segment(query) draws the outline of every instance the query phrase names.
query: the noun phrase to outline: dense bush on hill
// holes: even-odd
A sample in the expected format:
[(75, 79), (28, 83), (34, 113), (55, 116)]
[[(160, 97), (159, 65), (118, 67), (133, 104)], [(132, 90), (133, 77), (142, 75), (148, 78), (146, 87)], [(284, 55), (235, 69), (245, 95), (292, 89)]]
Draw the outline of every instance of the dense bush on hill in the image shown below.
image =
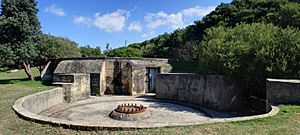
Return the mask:
[(201, 55), (199, 60), (201, 67), (201, 72), (209, 74), (216, 74), (231, 75), (239, 78), (242, 84), (242, 86), (249, 90), (254, 90), (252, 94), (256, 95), (265, 96), (264, 90), (266, 77), (281, 78), (300, 78), (300, 52), (300, 31), (289, 28), (285, 29), (269, 24), (254, 24), (250, 25), (246, 24), (242, 24), (232, 28), (228, 27), (220, 26), (216, 28), (212, 28), (205, 31), (206, 33), (201, 43), (200, 42), (198, 53)]
[(279, 27), (285, 28), (290, 27), (296, 27), (296, 28), (300, 26), (300, 0), (234, 0), (230, 3), (226, 4), (222, 3), (213, 11), (209, 14), (205, 16), (202, 20), (196, 21), (195, 20), (195, 24), (187, 26), (186, 28), (176, 30), (170, 34), (166, 33), (157, 37), (143, 42), (135, 45), (142, 51), (142, 57), (156, 57), (169, 58), (174, 60), (178, 60), (193, 61), (199, 59), (198, 56), (197, 47), (203, 38), (204, 32), (207, 29), (214, 27), (222, 26), (227, 27), (233, 27), (239, 24), (244, 23), (248, 24), (257, 23), (271, 23)]

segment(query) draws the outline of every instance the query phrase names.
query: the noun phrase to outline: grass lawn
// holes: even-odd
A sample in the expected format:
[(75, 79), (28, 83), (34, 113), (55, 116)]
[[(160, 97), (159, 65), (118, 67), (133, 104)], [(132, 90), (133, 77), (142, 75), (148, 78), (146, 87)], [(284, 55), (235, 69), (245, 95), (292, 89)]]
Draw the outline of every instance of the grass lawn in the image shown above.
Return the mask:
[[(172, 135), (177, 134), (196, 134), (194, 135), (203, 134), (271, 134), (276, 134), (280, 135), (285, 134), (300, 134), (300, 106), (284, 105), (280, 105), (280, 113), (276, 116), (270, 118), (266, 118), (241, 122), (220, 123), (203, 125), (182, 127), (161, 128), (126, 131), (99, 131), (98, 133), (94, 131), (79, 131), (67, 129), (64, 129), (60, 127), (54, 127), (47, 125), (39, 124), (21, 119), (13, 112), (12, 107), (14, 101), (21, 97), (34, 93), (46, 90), (51, 88), (54, 86), (47, 86), (43, 85), (41, 81), (27, 81), (24, 71), (20, 71), (15, 73), (8, 73), (0, 72), (0, 134), (7, 135), (30, 134), (64, 134), (168, 134)], [(36, 76), (39, 76), (38, 70), (34, 69), (33, 71)]]

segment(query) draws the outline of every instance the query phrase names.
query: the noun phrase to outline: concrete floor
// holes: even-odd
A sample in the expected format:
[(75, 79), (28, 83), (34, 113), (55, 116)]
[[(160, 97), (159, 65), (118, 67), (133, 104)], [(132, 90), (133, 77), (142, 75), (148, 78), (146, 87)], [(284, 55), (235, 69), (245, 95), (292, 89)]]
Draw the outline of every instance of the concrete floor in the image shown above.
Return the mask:
[[(203, 112), (199, 110), (185, 106), (173, 103), (156, 100), (152, 97), (143, 97), (121, 96), (105, 96), (103, 97), (93, 97), (89, 99), (69, 104), (61, 105), (56, 106), (54, 110), (53, 108), (42, 114), (51, 117), (67, 120), (73, 121), (77, 123), (88, 123), (92, 125), (102, 125), (108, 127), (154, 127), (171, 126), (188, 125), (192, 125), (206, 123), (213, 118), (209, 117)], [(151, 117), (143, 120), (137, 121), (121, 121), (112, 119), (108, 116), (110, 112), (116, 108), (119, 104), (123, 104), (125, 103), (131, 103), (142, 104), (147, 107), (147, 111), (151, 112)]]

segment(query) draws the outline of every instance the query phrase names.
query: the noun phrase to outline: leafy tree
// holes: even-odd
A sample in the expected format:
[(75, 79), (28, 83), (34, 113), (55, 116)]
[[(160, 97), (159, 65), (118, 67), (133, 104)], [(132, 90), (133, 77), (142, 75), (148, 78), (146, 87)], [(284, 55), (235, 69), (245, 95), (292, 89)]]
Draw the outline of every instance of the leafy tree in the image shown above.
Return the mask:
[(111, 48), (109, 43), (107, 43), (105, 48), (107, 49), (104, 50), (104, 54), (106, 54), (113, 49)]
[(216, 74), (231, 75), (239, 78), (243, 87), (248, 90), (251, 90), (253, 95), (265, 97), (265, 81), (266, 77), (279, 78), (300, 78), (300, 52), (300, 31), (291, 28), (285, 29), (269, 24), (254, 24), (250, 25), (246, 24), (242, 24), (232, 28), (227, 28), (223, 26), (206, 30), (206, 34), (199, 48), (200, 59), (201, 71), (208, 74)]
[(101, 52), (101, 48), (99, 47), (93, 48), (88, 45), (87, 45), (83, 47), (78, 48), (80, 49), (80, 54), (81, 52), (82, 57), (104, 57), (104, 56)]
[(120, 47), (122, 48), (118, 48), (110, 51), (105, 54), (109, 57), (141, 57), (142, 54), (140, 50), (135, 48), (129, 47)]
[(80, 49), (78, 49), (78, 45), (76, 42), (72, 41), (67, 38), (60, 37), (56, 37), (51, 35), (49, 35), (44, 34), (39, 36), (39, 43), (36, 47), (37, 56), (34, 63), (38, 68), (40, 71), (41, 72), (44, 68), (48, 62), (50, 58), (62, 58), (75, 57), (79, 57), (81, 56), (80, 51)]
[(13, 62), (18, 65), (23, 65), (24, 69), (30, 80), (35, 80), (31, 72), (30, 67), (36, 55), (35, 46), (38, 40), (38, 36), (41, 32), (40, 28), (40, 23), (37, 17), (38, 8), (36, 8), (37, 2), (34, 0), (2, 0), (1, 7), (0, 28), (1, 32), (0, 33), (1, 37), (0, 38), (1, 52), (4, 52), (1, 57), (6, 57), (6, 59)]

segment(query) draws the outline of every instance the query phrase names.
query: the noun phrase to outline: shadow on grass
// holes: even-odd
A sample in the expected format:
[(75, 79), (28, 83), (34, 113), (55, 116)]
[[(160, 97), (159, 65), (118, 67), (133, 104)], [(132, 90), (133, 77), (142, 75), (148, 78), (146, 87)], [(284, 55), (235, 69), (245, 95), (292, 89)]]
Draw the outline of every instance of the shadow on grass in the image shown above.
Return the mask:
[(16, 83), (30, 81), (28, 78), (24, 78), (20, 79), (12, 79), (0, 80), (0, 84), (16, 84)]
[[(20, 79), (8, 79), (0, 80), (0, 84), (13, 84), (25, 82), (29, 82), (32, 81), (27, 78), (22, 78)], [(52, 83), (47, 81), (43, 81), (42, 84), (46, 86), (52, 86)], [(35, 77), (35, 80), (33, 81), (42, 81), (41, 78), (42, 77)]]

